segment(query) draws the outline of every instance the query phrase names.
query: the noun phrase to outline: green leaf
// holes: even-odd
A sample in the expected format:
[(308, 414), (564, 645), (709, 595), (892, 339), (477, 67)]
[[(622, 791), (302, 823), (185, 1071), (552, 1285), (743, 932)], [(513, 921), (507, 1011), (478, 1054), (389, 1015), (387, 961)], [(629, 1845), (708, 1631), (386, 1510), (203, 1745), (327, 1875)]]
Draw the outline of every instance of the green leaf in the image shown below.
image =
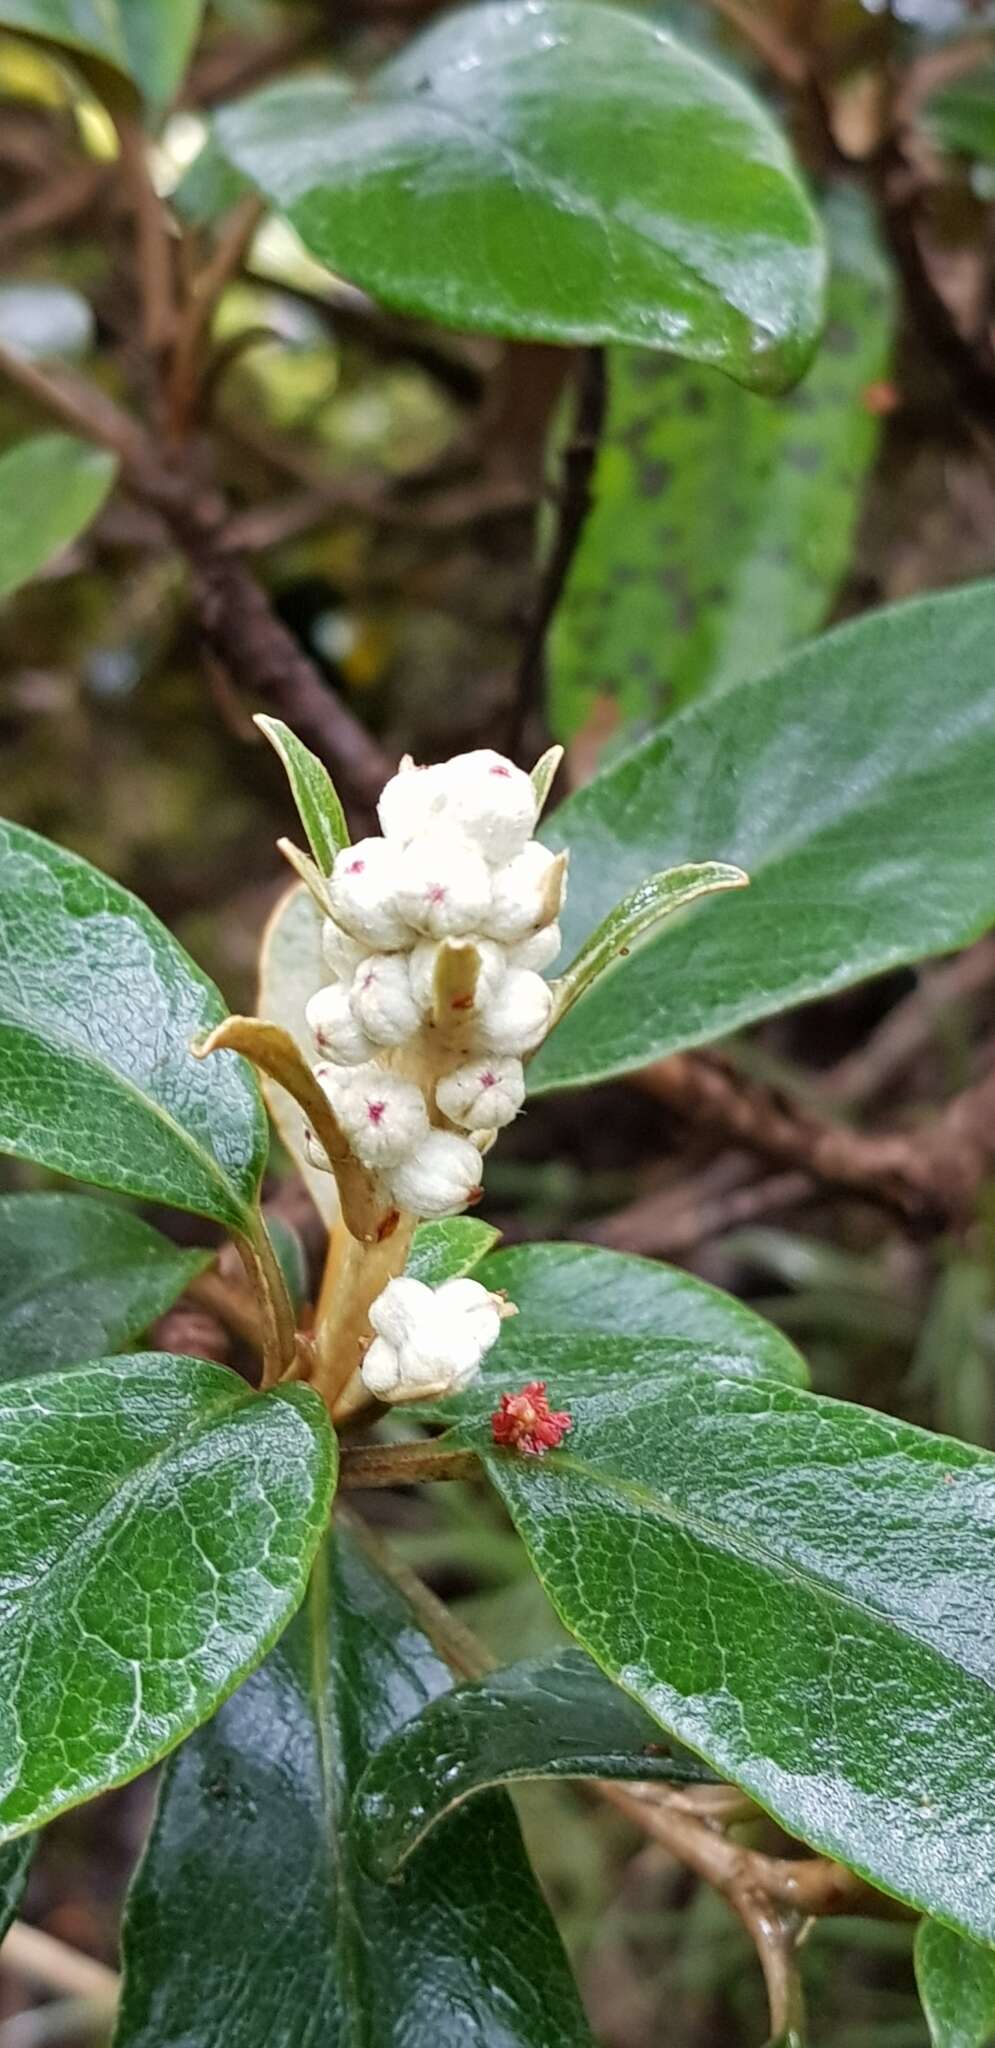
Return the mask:
[(294, 1311), (296, 1315), (308, 1300), (309, 1282), (308, 1260), (305, 1246), (297, 1230), (282, 1215), (271, 1213), (265, 1218), (268, 1232)]
[(750, 889), (720, 898), (692, 918), (676, 918), (579, 1004), (542, 1048), (529, 1072), (538, 1090), (603, 1079), (899, 965), (968, 943), (995, 917), (995, 869), (987, 843), (995, 765), (995, 681), (991, 664), (995, 584), (984, 583), (869, 614), (799, 651), (770, 675), (731, 687), (706, 704), (691, 707), (619, 760), (558, 810), (542, 835), (553, 847), (571, 847), (570, 886), (563, 927), (567, 954), (578, 947), (625, 890), (650, 873), (700, 855), (733, 862), (750, 874)]
[[(259, 982), (256, 1010), (259, 1017), (288, 1031), (309, 1061), (314, 1058), (312, 1036), (304, 1014), (309, 999), (328, 980), (321, 949), (321, 918), (305, 885), (296, 883), (276, 904), (265, 930), (260, 951)], [(339, 1209), (335, 1177), (312, 1166), (305, 1144), (306, 1118), (294, 1097), (266, 1076), (261, 1083), (268, 1110), (281, 1139), (302, 1178), (321, 1218), (330, 1229)]]
[(822, 625), (847, 570), (862, 490), (879, 442), (880, 422), (864, 400), (868, 387), (887, 374), (893, 333), (894, 291), (866, 203), (854, 190), (834, 194), (826, 211), (833, 260), (825, 335), (801, 387), (778, 401), (750, 394), (711, 371), (648, 354), (617, 351), (608, 362), (609, 413), (594, 476), (594, 502), (550, 636), (551, 725), (563, 740), (572, 737), (608, 700), (623, 727), (656, 724), (663, 712), (761, 671)]
[(95, 338), (95, 320), (90, 306), (80, 293), (55, 282), (34, 280), (0, 285), (0, 343), (13, 352), (30, 360), (45, 360), (52, 357), (77, 358), (89, 353)]
[(782, 1333), (731, 1296), (681, 1270), (650, 1260), (577, 1244), (535, 1244), (502, 1249), (489, 1257), (477, 1276), (489, 1289), (505, 1292), (518, 1309), (518, 1316), (504, 1325), (494, 1361), (514, 1355), (525, 1367), (533, 1339), (569, 1335), (680, 1340), (738, 1358), (742, 1371), (803, 1386), (809, 1378), (804, 1360)]
[(379, 1750), (359, 1781), (352, 1813), (356, 1850), (362, 1864), (382, 1880), (392, 1877), (435, 1826), (471, 1797), (494, 1786), (540, 1778), (596, 1778), (697, 1783), (711, 1776), (690, 1753), (669, 1754), (653, 1718), (608, 1680), (585, 1654), (568, 1648), (514, 1664), (481, 1681), (460, 1686), (431, 1703)]
[(171, 99), (180, 82), (199, 30), (204, 0), (0, 0), (0, 26), (40, 37), (94, 59), (135, 82), (146, 97), (161, 105)]
[(191, 1280), (213, 1262), (210, 1251), (182, 1251), (133, 1214), (106, 1201), (74, 1194), (38, 1193), (0, 1197), (0, 1379), (7, 1380), (92, 1359), (128, 1346), (169, 1309)]
[(0, 1941), (2, 1941), (17, 1914), (26, 1885), (36, 1847), (36, 1838), (28, 1834), (0, 1850)]
[(995, 163), (995, 63), (979, 67), (962, 77), (955, 79), (930, 96), (925, 107), (926, 120), (940, 146), (951, 154), (959, 154), (988, 163)]
[(416, 1231), (405, 1269), (407, 1274), (432, 1287), (438, 1287), (448, 1280), (466, 1275), (473, 1271), (499, 1240), (500, 1232), (493, 1227), (475, 1219), (461, 1216), (440, 1221), (421, 1224)]
[(267, 1139), (261, 1102), (251, 1070), (233, 1054), (223, 1053), (202, 1066), (191, 1056), (190, 1045), (227, 1015), (219, 993), (142, 903), (82, 860), (19, 826), (0, 823), (0, 1148), (65, 1174), (204, 1214), (245, 1233), (251, 1229)]
[(330, 777), (321, 762), (281, 720), (258, 714), (255, 721), (277, 752), (287, 773), (293, 796), (319, 871), (324, 876), (330, 875), (338, 853), (351, 843), (342, 806)]
[(645, 941), (671, 916), (705, 895), (745, 887), (749, 878), (737, 867), (710, 862), (671, 869), (643, 880), (622, 899), (584, 943), (573, 961), (555, 984), (554, 1020), (558, 1021), (598, 981), (622, 964), (638, 944)]
[(646, 18), (584, 0), (493, 0), (455, 13), (417, 38), (349, 98), (342, 79), (312, 77), (280, 84), (219, 114), (216, 134), (232, 160), (289, 218), (312, 254), (392, 306), (460, 328), (546, 342), (628, 342), (711, 363), (751, 386), (780, 389), (804, 369), (821, 322), (825, 259), (820, 230), (779, 131), (747, 90)]
[(33, 578), (91, 523), (107, 498), (116, 474), (116, 458), (68, 435), (54, 432), (23, 441), (0, 455), (0, 601)]
[(323, 1408), (311, 1389), (291, 1386), (260, 1396), (223, 1368), (199, 1360), (149, 1352), (0, 1388), (0, 1467), (3, 1473), (3, 1514), (0, 1520), (0, 1841), (9, 1839), (108, 1787), (127, 1781), (166, 1753), (223, 1700), (275, 1640), (303, 1596), (310, 1564), (327, 1519), (335, 1471), (335, 1441)]
[(920, 1924), (915, 1941), (915, 1965), (917, 1982), (933, 2048), (988, 2048), (995, 2039), (995, 1951), (958, 1935), (927, 1917)]
[(367, 1760), (400, 1725), (447, 1688), (449, 1676), (397, 1595), (344, 1540), (326, 1546), (315, 1568), (307, 1603), (266, 1664), (179, 1754), (167, 1774), (149, 1848), (130, 1895), (124, 1935), (125, 1985), (116, 2048), (153, 2048), (193, 2040), (199, 2048), (228, 2048), (236, 2018), (238, 2048), (292, 2048), (311, 2040), (329, 2048), (566, 2048), (591, 2043), (554, 1929), (525, 1857), (506, 1796), (496, 1793), (458, 1816), (426, 1849), (402, 1886), (383, 1888), (361, 1874), (348, 1824), (350, 1797)]
[[(724, 1377), (685, 1365), (676, 1373), (615, 1373), (606, 1358), (604, 1383), (570, 1397), (573, 1426), (562, 1447), (541, 1460), (495, 1449), (483, 1422), (454, 1429), (450, 1439), (477, 1449), (525, 1544), (541, 1584), (568, 1631), (671, 1734), (741, 1786), (793, 1834), (859, 1871), (874, 1884), (970, 1935), (995, 1937), (995, 1901), (989, 1879), (995, 1842), (995, 1654), (993, 1650), (995, 1457), (882, 1416), (779, 1384)], [(564, 1343), (550, 1397), (570, 1381), (570, 1346)]]

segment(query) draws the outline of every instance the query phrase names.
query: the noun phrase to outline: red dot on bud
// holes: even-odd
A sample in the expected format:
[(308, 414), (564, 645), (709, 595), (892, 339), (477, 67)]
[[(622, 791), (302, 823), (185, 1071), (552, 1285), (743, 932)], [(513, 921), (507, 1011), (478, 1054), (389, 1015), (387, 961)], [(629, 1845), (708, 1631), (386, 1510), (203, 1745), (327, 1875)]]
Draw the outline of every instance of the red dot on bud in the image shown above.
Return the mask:
[(542, 1457), (549, 1450), (557, 1447), (573, 1426), (572, 1416), (566, 1411), (554, 1411), (550, 1409), (546, 1395), (546, 1382), (530, 1382), (517, 1394), (505, 1392), (500, 1398), (499, 1408), (491, 1415), (491, 1432), (495, 1444), (518, 1451), (521, 1455)]
[(495, 764), (489, 771), (490, 775), (506, 779), (510, 779), (510, 771), (507, 766), (500, 764)]
[(489, 1070), (479, 1076), (480, 1086), (483, 1088), (489, 1088), (496, 1085), (496, 1077), (494, 1073)]
[(368, 1102), (368, 1114), (369, 1120), (374, 1126), (378, 1126), (382, 1120), (386, 1109), (386, 1103), (381, 1100)]
[(347, 865), (346, 872), (350, 874), (359, 874), (365, 871), (365, 861), (359, 857)]

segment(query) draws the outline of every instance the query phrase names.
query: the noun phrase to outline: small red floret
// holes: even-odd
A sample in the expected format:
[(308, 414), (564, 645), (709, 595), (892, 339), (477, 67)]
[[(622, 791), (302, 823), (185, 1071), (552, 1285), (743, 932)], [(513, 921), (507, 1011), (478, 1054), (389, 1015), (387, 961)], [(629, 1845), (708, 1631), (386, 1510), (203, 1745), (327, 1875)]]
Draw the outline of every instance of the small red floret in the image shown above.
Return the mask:
[(500, 1398), (500, 1405), (491, 1418), (492, 1437), (496, 1444), (512, 1448), (527, 1456), (544, 1456), (547, 1450), (557, 1447), (573, 1425), (569, 1412), (550, 1410), (546, 1396), (546, 1382), (530, 1382), (518, 1394), (504, 1393)]

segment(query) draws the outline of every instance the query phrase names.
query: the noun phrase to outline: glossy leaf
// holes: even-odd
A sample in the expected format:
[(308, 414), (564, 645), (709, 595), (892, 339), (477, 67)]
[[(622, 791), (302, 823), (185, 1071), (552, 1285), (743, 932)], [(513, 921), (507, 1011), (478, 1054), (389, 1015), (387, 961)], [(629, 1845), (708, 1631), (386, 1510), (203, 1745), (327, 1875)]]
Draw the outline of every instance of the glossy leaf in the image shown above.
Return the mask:
[(9, 1839), (150, 1765), (211, 1713), (279, 1635), (304, 1593), (308, 1569), (327, 1519), (335, 1467), (335, 1440), (317, 1396), (300, 1386), (258, 1395), (227, 1370), (200, 1360), (147, 1353), (0, 1388), (0, 1464), (4, 1478), (0, 1529), (0, 1841)]
[(79, 1195), (47, 1192), (0, 1197), (0, 1379), (7, 1380), (78, 1363), (122, 1349), (136, 1339), (170, 1308), (192, 1278), (212, 1263), (211, 1252), (181, 1250), (132, 1213), (109, 1202)]
[(310, 252), (390, 305), (454, 326), (545, 342), (627, 341), (712, 363), (750, 385), (780, 389), (804, 369), (821, 322), (824, 260), (820, 231), (777, 128), (747, 90), (646, 18), (585, 0), (489, 0), (430, 27), (349, 99), (339, 78), (290, 80), (220, 114), (216, 131), (231, 159), (290, 219)]
[(90, 524), (107, 498), (116, 474), (115, 457), (69, 435), (52, 432), (20, 442), (0, 455), (0, 600), (36, 576)]
[[(305, 1016), (306, 1003), (328, 978), (321, 951), (321, 920), (308, 890), (303, 884), (296, 884), (279, 900), (266, 926), (260, 952), (257, 1015), (287, 1030), (308, 1057), (313, 1056), (313, 1041)], [(338, 1209), (335, 1177), (312, 1166), (304, 1143), (305, 1117), (294, 1097), (269, 1078), (263, 1078), (262, 1089), (271, 1117), (282, 1141), (302, 1177), (320, 1216), (330, 1228)]]
[(794, 1835), (841, 1860), (893, 1895), (980, 1939), (995, 1938), (995, 1904), (987, 1875), (995, 1848), (995, 1457), (871, 1412), (780, 1385), (696, 1370), (690, 1360), (676, 1371), (626, 1377), (606, 1367), (604, 1387), (579, 1391), (564, 1405), (560, 1389), (569, 1379), (572, 1344), (563, 1346), (551, 1397), (572, 1410), (573, 1429), (561, 1448), (541, 1460), (496, 1450), (484, 1423), (451, 1432), (482, 1456), (523, 1540), (544, 1590), (568, 1630), (674, 1736), (744, 1788)]
[(748, 1023), (906, 962), (966, 944), (995, 918), (995, 871), (986, 838), (995, 768), (994, 583), (984, 583), (870, 614), (801, 650), (768, 676), (731, 687), (707, 704), (691, 707), (621, 758), (557, 811), (542, 835), (551, 845), (571, 847), (570, 886), (564, 921), (566, 957), (644, 875), (698, 856), (733, 861), (750, 875), (750, 886), (669, 923), (571, 1011), (530, 1067), (530, 1084), (540, 1090), (600, 1079), (682, 1048), (706, 1043)]
[(190, 1044), (226, 1016), (217, 991), (143, 904), (86, 862), (13, 824), (0, 824), (0, 1148), (71, 1176), (194, 1211), (243, 1231), (250, 1230), (267, 1140), (261, 1102), (250, 1069), (229, 1053), (201, 1066), (191, 1055)]
[(4, 1937), (17, 1914), (26, 1886), (37, 1842), (33, 1836), (25, 1836), (0, 1849), (0, 1942)]
[(324, 877), (331, 873), (337, 854), (351, 843), (342, 806), (330, 777), (321, 762), (281, 720), (259, 715), (255, 721), (277, 752), (286, 771), (293, 796), (319, 871)]
[(988, 2048), (995, 2039), (995, 1950), (978, 1945), (927, 1918), (920, 1923), (915, 1942), (915, 1965), (917, 1982), (933, 2048)]
[(178, 87), (199, 29), (204, 0), (0, 0), (0, 27), (22, 31), (65, 46), (87, 58), (94, 58), (135, 82), (146, 97), (159, 104), (168, 101)]
[(493, 1227), (472, 1218), (460, 1216), (440, 1221), (421, 1224), (416, 1231), (405, 1269), (407, 1274), (432, 1287), (438, 1287), (448, 1280), (470, 1274), (498, 1241), (500, 1233)]
[(616, 1686), (583, 1653), (569, 1648), (517, 1663), (478, 1682), (462, 1685), (431, 1703), (381, 1748), (360, 1779), (353, 1810), (357, 1855), (381, 1881), (393, 1876), (435, 1827), (467, 1799), (494, 1786), (540, 1778), (594, 1778), (690, 1783), (712, 1775), (689, 1752), (670, 1753), (653, 1718)]
[(782, 1333), (731, 1296), (679, 1269), (655, 1261), (576, 1244), (531, 1244), (501, 1250), (489, 1256), (476, 1277), (494, 1291), (504, 1290), (518, 1309), (518, 1316), (504, 1325), (495, 1360), (512, 1357), (525, 1368), (532, 1338), (605, 1335), (618, 1337), (680, 1340), (737, 1358), (743, 1371), (797, 1385), (807, 1384), (807, 1368), (800, 1354)]
[(500, 1793), (455, 1816), (398, 1887), (381, 1887), (361, 1874), (347, 1821), (351, 1794), (367, 1760), (400, 1725), (448, 1687), (448, 1675), (398, 1595), (342, 1539), (319, 1557), (305, 1606), (265, 1665), (178, 1755), (167, 1775), (149, 1848), (131, 1894), (125, 1926), (125, 1989), (115, 2048), (167, 2048), (195, 2040), (198, 2048), (229, 2048), (236, 2025), (238, 2048), (453, 2048), (583, 2048), (590, 2040), (553, 1926), (524, 1856), (512, 1810)]
[(632, 889), (588, 938), (555, 986), (554, 1017), (557, 1021), (595, 984), (628, 958), (635, 947), (648, 939), (668, 918), (706, 895), (746, 886), (749, 878), (737, 867), (711, 862), (671, 869), (664, 873), (652, 875)]
[(826, 331), (802, 385), (779, 401), (751, 394), (714, 373), (655, 355), (617, 350), (608, 361), (608, 416), (595, 471), (594, 501), (550, 639), (550, 715), (556, 733), (569, 739), (593, 717), (624, 728), (653, 726), (665, 711), (761, 671), (822, 625), (849, 565), (862, 488), (880, 440), (880, 418), (867, 399), (888, 371), (894, 325), (894, 290), (866, 203), (855, 191), (834, 194), (826, 212), (832, 258)]

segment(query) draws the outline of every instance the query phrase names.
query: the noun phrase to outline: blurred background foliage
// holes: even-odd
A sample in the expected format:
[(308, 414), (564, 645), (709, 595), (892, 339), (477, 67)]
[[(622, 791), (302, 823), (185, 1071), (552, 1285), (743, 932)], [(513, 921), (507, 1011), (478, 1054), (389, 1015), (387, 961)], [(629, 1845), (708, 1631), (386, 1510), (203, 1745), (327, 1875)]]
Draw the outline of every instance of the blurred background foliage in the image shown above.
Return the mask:
[[(230, 501), (233, 531), (277, 612), (356, 716), (389, 749), (425, 757), (484, 742), (536, 752), (548, 732), (568, 743), (567, 784), (676, 707), (764, 666), (833, 618), (995, 571), (995, 6), (943, 0), (663, 0), (647, 11), (748, 79), (787, 126), (826, 216), (834, 260), (826, 340), (810, 374), (787, 398), (766, 399), (664, 357), (609, 351), (606, 418), (592, 473), (593, 504), (550, 637), (545, 704), (523, 701), (520, 662), (570, 440), (575, 366), (568, 352), (461, 337), (387, 315), (314, 262), (282, 222), (261, 217), (215, 305), (201, 442)], [(151, 513), (112, 495), (93, 526), (0, 611), (0, 727), (5, 812), (81, 852), (144, 896), (242, 1009), (251, 1008), (258, 934), (283, 884), (273, 840), (291, 824), (282, 770), (250, 726), (251, 703), (198, 645), (183, 566)], [(566, 1235), (671, 1259), (743, 1295), (803, 1346), (819, 1387), (995, 1446), (992, 1190), (957, 1244), (917, 1239), (884, 1213), (683, 1124), (633, 1081), (590, 1099), (542, 1100), (488, 1170), (487, 1215), (512, 1239)], [(58, 357), (155, 419), (147, 354), (140, 348), (131, 222), (110, 118), (69, 61), (15, 35), (0, 35), (0, 342), (43, 364)], [(746, 2048), (764, 2035), (764, 1992), (746, 1938), (714, 1895), (575, 1789), (545, 1787), (522, 1797), (529, 1842), (574, 1956), (595, 2029), (608, 2048)], [(744, 1073), (787, 1082), (801, 1099), (869, 1126), (912, 1127), (986, 1064), (995, 1027), (995, 946), (984, 941), (968, 954), (773, 1022), (728, 1049)], [(433, 15), (435, 0), (214, 0), (181, 91), (159, 125), (150, 165), (158, 193), (171, 203), (179, 263), (202, 262), (241, 191), (211, 138), (211, 110), (240, 91), (322, 56), (361, 74)], [(557, 1628), (495, 1501), (456, 1485), (388, 1504), (408, 1556), (506, 1658), (546, 1648)], [(906, 1924), (820, 1922), (804, 1951), (814, 2043), (839, 2048), (923, 2048)], [(47, 1832), (32, 1880), (30, 1917), (79, 1947), (113, 1961), (120, 1901), (152, 1798), (146, 1782), (71, 1815)], [(0, 2048), (96, 2037), (86, 2010), (31, 1999), (0, 1971)], [(270, 1186), (279, 1211), (313, 1244), (312, 1212), (275, 1151)], [(171, 1316), (172, 1348), (223, 1351), (226, 1339), (199, 1310)], [(0, 453), (39, 425), (29, 403), (0, 386)], [(197, 1230), (174, 1216), (156, 1219), (180, 1238)], [(13, 1168), (8, 1186), (38, 1185), (30, 1169)]]

